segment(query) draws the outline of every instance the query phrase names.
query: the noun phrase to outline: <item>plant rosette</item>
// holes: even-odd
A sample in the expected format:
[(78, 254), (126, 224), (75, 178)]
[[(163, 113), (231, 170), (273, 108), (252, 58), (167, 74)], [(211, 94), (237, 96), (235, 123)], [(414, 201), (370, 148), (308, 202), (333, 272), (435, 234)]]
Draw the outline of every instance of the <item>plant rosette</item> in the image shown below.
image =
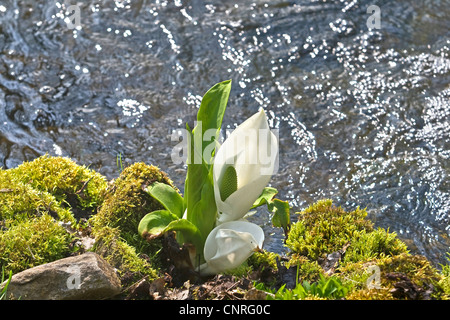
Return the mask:
[(175, 231), (180, 245), (189, 244), (194, 246), (195, 252), (191, 258), (193, 267), (202, 275), (210, 275), (220, 273), (237, 267), (249, 258), (254, 251), (262, 248), (264, 240), (264, 233), (261, 227), (245, 220), (245, 215), (254, 208), (266, 204), (272, 215), (272, 224), (283, 229), (287, 235), (290, 227), (288, 202), (273, 198), (277, 193), (276, 189), (267, 186), (278, 164), (278, 138), (270, 129), (263, 108), (239, 125), (220, 146), (218, 142), (223, 118), (231, 89), (231, 79), (214, 85), (203, 97), (197, 116), (197, 123), (192, 131), (187, 125), (187, 173), (185, 183), (184, 197), (171, 187), (162, 183), (154, 183), (145, 190), (161, 203), (164, 209), (151, 212), (142, 218), (138, 228), (138, 233), (149, 241), (171, 231)]

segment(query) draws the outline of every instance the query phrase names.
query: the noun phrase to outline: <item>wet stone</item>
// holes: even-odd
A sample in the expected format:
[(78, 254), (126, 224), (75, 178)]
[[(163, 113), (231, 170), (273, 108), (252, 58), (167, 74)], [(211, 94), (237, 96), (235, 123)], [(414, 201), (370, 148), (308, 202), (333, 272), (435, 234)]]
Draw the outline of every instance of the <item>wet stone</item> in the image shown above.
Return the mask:
[(67, 300), (108, 299), (120, 293), (121, 289), (121, 283), (113, 268), (102, 258), (93, 252), (89, 252), (84, 254), (59, 260), (28, 269), (13, 276), (9, 285), (7, 295), (10, 299), (33, 300)]

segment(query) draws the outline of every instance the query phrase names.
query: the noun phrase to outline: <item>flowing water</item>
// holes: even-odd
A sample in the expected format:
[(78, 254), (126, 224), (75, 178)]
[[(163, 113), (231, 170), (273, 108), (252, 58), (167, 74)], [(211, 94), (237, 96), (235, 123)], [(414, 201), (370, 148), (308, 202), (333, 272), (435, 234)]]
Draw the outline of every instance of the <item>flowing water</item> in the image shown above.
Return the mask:
[[(44, 154), (68, 156), (97, 170), (111, 179), (118, 176), (117, 156), (122, 154), (124, 165), (140, 161), (158, 165), (183, 189), (186, 168), (172, 162), (170, 155), (175, 144), (170, 138), (172, 131), (193, 122), (202, 96), (213, 84), (228, 79), (234, 80), (224, 123), (226, 128), (233, 128), (261, 107), (265, 108), (272, 127), (280, 130), (280, 167), (270, 184), (279, 190), (279, 197), (290, 201), (295, 212), (319, 199), (328, 197), (347, 210), (365, 206), (376, 225), (397, 232), (413, 252), (425, 255), (436, 264), (445, 262), (450, 243), (450, 85), (450, 1), (440, 0), (365, 1), (347, 0), (336, 1), (276, 0), (229, 1), (97, 0), (78, 2), (80, 24), (73, 29), (67, 19), (73, 17), (62, 1), (0, 0), (0, 167), (11, 168)], [(253, 219), (265, 226), (267, 249), (283, 252), (281, 230), (272, 229), (267, 214), (261, 209)], [(380, 12), (379, 28), (369, 29), (367, 22), (375, 17), (366, 9), (375, 4)]]

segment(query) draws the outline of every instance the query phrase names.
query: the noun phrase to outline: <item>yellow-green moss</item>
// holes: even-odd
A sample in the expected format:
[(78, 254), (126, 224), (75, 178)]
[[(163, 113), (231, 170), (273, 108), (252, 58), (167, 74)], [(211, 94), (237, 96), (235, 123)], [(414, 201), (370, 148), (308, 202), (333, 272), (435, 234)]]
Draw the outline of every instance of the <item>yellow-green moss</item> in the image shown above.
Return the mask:
[(148, 275), (152, 277), (156, 274), (155, 266), (140, 258), (141, 253), (152, 258), (160, 248), (159, 241), (147, 242), (138, 235), (137, 230), (140, 221), (147, 213), (164, 208), (145, 191), (146, 187), (156, 181), (168, 184), (176, 189), (167, 175), (156, 167), (142, 163), (136, 163), (124, 169), (119, 177), (110, 184), (103, 203), (97, 214), (90, 219), (93, 233), (98, 242), (94, 250), (101, 254), (109, 261), (116, 265), (122, 274), (129, 272)]
[(30, 162), (24, 162), (16, 168), (8, 170), (11, 178), (15, 180), (29, 185), (36, 190), (45, 191), (53, 195), (59, 201), (63, 201), (73, 207), (78, 206), (83, 209), (94, 211), (102, 202), (107, 185), (105, 177), (83, 166), (78, 165), (70, 159), (65, 157), (52, 157), (45, 155)]
[[(441, 274), (424, 256), (409, 254), (406, 244), (397, 238), (397, 234), (381, 228), (374, 229), (372, 223), (366, 219), (367, 212), (359, 208), (348, 213), (340, 207), (333, 206), (331, 200), (321, 200), (299, 213), (299, 220), (292, 225), (286, 244), (291, 251), (291, 260), (285, 265), (293, 267), (297, 264), (299, 280), (315, 281), (314, 277), (320, 274), (339, 278), (346, 287), (351, 288), (345, 299), (381, 299), (385, 300), (394, 299), (448, 299), (450, 286), (449, 277), (450, 267), (444, 266)], [(333, 268), (325, 273), (321, 266), (329, 254), (338, 252), (343, 256)], [(373, 267), (380, 269), (379, 289), (369, 289), (367, 282), (374, 276)], [(407, 287), (408, 283), (413, 288), (403, 292), (402, 285)]]
[(29, 185), (15, 179), (6, 170), (0, 170), (0, 219), (5, 224), (12, 224), (26, 220), (46, 213), (50, 214), (59, 220), (67, 222), (75, 222), (70, 210), (62, 207), (53, 195), (45, 191), (37, 190), (33, 188)]
[[(446, 299), (448, 298), (441, 282), (445, 277), (436, 270), (425, 257), (418, 255), (411, 255), (407, 253), (402, 253), (397, 255), (373, 260), (369, 263), (363, 264), (362, 262), (354, 263), (349, 263), (341, 268), (341, 277), (350, 277), (358, 284), (355, 288), (346, 298), (356, 300), (371, 300), (375, 299), (380, 300), (411, 299), (408, 293), (396, 290), (396, 284), (403, 283), (408, 290), (417, 292), (416, 299)], [(379, 288), (375, 288), (369, 289), (366, 284), (367, 280), (374, 274), (367, 271), (370, 264), (378, 267), (380, 271)]]
[(279, 259), (279, 255), (273, 252), (272, 252), (265, 250), (260, 250), (262, 251), (255, 252), (248, 260), (248, 265), (253, 267), (256, 268), (262, 269), (267, 268), (273, 269), (275, 272), (277, 269), (277, 259)]
[(137, 253), (135, 248), (129, 245), (120, 238), (120, 229), (106, 226), (95, 230), (95, 235), (96, 241), (92, 250), (106, 259), (111, 265), (117, 269), (124, 285), (135, 280), (141, 279), (142, 277), (147, 276), (151, 279), (156, 277), (157, 273), (150, 261), (142, 257)]
[[(145, 190), (145, 188), (156, 181), (165, 183), (175, 188), (166, 174), (154, 166), (141, 163), (136, 163), (124, 169), (119, 177), (109, 187), (104, 202), (99, 211), (91, 220), (94, 226), (101, 226), (120, 227), (122, 237), (132, 241), (137, 233), (137, 229), (140, 221), (146, 214), (159, 209), (163, 209), (159, 202), (150, 196)], [(133, 239), (128, 239), (131, 233)]]
[(16, 273), (35, 266), (65, 257), (71, 253), (70, 244), (74, 238), (57, 222), (49, 215), (45, 213), (41, 216), (37, 216), (6, 227), (4, 231), (0, 232), (0, 269), (4, 268), (9, 271)]
[[(442, 266), (441, 274), (442, 276), (438, 283), (439, 285), (442, 289), (443, 293), (443, 297), (447, 298), (445, 299), (450, 299), (450, 264), (446, 264), (448, 265), (442, 265), (441, 268)], [(447, 258), (448, 262), (450, 262), (450, 254), (448, 253), (447, 252), (448, 257)]]
[(366, 261), (377, 258), (381, 258), (389, 256), (394, 256), (403, 253), (407, 253), (408, 249), (405, 243), (398, 239), (395, 232), (391, 233), (385, 229), (377, 228), (377, 229), (369, 232), (365, 231), (361, 231), (355, 234), (352, 239), (343, 259), (343, 263), (351, 262)]
[(138, 277), (139, 275), (156, 276), (155, 265), (150, 261), (159, 248), (157, 240), (152, 244), (145, 242), (137, 233), (138, 224), (142, 217), (149, 212), (161, 208), (160, 204), (147, 194), (144, 189), (156, 180), (173, 186), (170, 179), (156, 167), (141, 163), (137, 163), (125, 169), (118, 179), (108, 184), (105, 177), (83, 166), (78, 165), (70, 159), (45, 155), (30, 162), (25, 162), (16, 168), (5, 170), (0, 169), (0, 265), (10, 271), (17, 272), (36, 265), (53, 261), (76, 252), (78, 248), (72, 245), (75, 235), (67, 231), (59, 222), (69, 223), (74, 230), (81, 226), (76, 218), (80, 212), (86, 217), (92, 216), (88, 223), (83, 223), (83, 229), (88, 225), (92, 225), (92, 235), (95, 239), (94, 251), (98, 252), (115, 266), (122, 277), (130, 273)]
[(293, 267), (297, 268), (297, 271), (299, 278), (296, 280), (301, 283), (305, 281), (312, 283), (319, 279), (320, 275), (324, 275), (324, 271), (319, 265), (318, 261), (311, 260), (304, 256), (300, 256), (295, 253), (286, 264), (286, 268)]
[(327, 253), (331, 253), (339, 250), (357, 234), (363, 231), (371, 231), (374, 225), (366, 219), (367, 212), (359, 208), (350, 212), (346, 212), (340, 207), (333, 206), (331, 200), (321, 200), (299, 213), (299, 221), (293, 224), (286, 242), (287, 247), (294, 252), (308, 257), (315, 260)]

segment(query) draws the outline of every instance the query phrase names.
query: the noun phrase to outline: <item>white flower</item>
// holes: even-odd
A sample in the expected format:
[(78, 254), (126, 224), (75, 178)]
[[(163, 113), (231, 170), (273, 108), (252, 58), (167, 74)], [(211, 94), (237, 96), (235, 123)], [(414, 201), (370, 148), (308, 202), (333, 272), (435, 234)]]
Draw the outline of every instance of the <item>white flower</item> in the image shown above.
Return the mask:
[(200, 273), (203, 275), (210, 275), (215, 274), (238, 267), (247, 259), (248, 259), (257, 248), (262, 248), (264, 237), (264, 233), (262, 229), (255, 224), (245, 221), (234, 221), (224, 223), (218, 226), (211, 231), (206, 240), (204, 250), (204, 257), (207, 262), (200, 266)]
[(250, 209), (270, 180), (278, 160), (278, 141), (276, 136), (270, 129), (264, 112), (262, 109), (237, 127), (219, 148), (215, 157), (213, 170), (214, 190), (216, 203), (219, 214), (217, 220), (217, 224), (241, 219)]

